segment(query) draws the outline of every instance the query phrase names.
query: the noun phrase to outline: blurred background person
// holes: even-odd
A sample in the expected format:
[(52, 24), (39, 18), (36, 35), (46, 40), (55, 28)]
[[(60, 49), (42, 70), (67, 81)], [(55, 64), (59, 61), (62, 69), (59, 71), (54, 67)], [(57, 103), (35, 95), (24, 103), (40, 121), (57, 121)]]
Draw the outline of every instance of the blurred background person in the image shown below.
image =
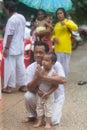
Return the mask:
[(39, 40), (44, 42), (48, 44), (49, 45), (49, 49), (50, 53), (53, 49), (52, 50), (52, 45), (51, 36), (53, 27), (52, 26), (51, 21), (45, 11), (41, 9), (39, 9), (37, 13), (37, 17), (35, 22), (32, 28), (32, 32), (34, 39), (34, 41), (39, 41)]
[(72, 48), (71, 33), (71, 31), (77, 31), (78, 29), (78, 27), (73, 21), (66, 18), (66, 12), (64, 8), (58, 8), (56, 12), (56, 16), (58, 20), (58, 21), (54, 27), (53, 32), (52, 38), (54, 43), (54, 50), (57, 56), (57, 60), (61, 63), (64, 69), (65, 74), (67, 77), (69, 70), (70, 56), (71, 56)]
[(16, 88), (16, 85), (20, 86), (20, 89), (24, 91), (26, 78), (25, 73), (24, 56), (24, 35), (26, 23), (26, 21), (23, 15), (20, 14), (16, 12), (17, 7), (15, 3), (11, 1), (9, 3), (8, 1), (5, 5), (6, 12), (9, 17), (9, 18), (6, 25), (5, 30), (5, 32), (3, 44), (3, 48), (4, 64), (4, 88), (1, 90), (5, 93), (11, 93), (13, 92), (13, 88)]

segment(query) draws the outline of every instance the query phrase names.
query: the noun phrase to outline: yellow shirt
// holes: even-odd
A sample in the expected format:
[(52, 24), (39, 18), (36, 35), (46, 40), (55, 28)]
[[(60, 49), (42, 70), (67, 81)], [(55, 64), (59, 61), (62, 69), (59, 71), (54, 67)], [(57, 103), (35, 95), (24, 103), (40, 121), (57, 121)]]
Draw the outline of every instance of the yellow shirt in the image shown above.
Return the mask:
[(60, 43), (54, 43), (54, 51), (56, 52), (60, 52), (67, 53), (71, 54), (72, 49), (71, 38), (71, 34), (68, 29), (68, 27), (71, 31), (75, 31), (78, 30), (78, 26), (71, 20), (65, 19), (64, 22), (66, 24), (62, 25), (61, 22), (58, 22), (55, 26), (53, 32), (52, 39), (57, 38), (58, 38), (59, 42)]

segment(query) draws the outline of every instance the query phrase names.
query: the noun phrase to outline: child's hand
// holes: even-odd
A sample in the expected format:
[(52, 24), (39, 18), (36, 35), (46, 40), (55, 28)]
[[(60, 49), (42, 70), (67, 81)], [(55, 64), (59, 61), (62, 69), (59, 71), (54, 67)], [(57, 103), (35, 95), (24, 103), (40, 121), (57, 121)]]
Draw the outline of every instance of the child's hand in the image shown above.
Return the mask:
[(44, 93), (40, 90), (38, 90), (38, 94), (41, 98), (42, 97)]
[(42, 99), (47, 98), (49, 94), (48, 93), (44, 93), (42, 96)]

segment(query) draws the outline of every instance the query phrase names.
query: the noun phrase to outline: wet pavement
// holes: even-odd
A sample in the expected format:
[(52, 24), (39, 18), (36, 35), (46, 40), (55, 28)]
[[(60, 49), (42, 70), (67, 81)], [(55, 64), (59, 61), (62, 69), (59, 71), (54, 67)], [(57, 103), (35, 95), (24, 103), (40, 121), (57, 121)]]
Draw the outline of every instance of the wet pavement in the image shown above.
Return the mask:
[[(71, 58), (70, 67), (70, 71), (67, 84), (66, 83), (65, 89), (65, 93), (66, 97), (63, 109), (63, 113), (60, 125), (53, 126), (52, 129), (53, 130), (87, 130), (87, 84), (82, 85), (78, 85), (78, 83), (80, 80), (85, 81), (87, 81), (87, 43), (82, 46), (80, 46), (76, 49), (78, 50), (73, 51)], [(16, 92), (12, 94), (2, 94), (2, 99), (0, 102), (0, 130), (32, 130), (36, 129), (40, 130), (44, 130), (44, 127), (37, 128), (33, 128), (33, 123), (21, 123), (22, 118), (26, 116), (27, 114), (24, 103), (24, 93), (18, 92)]]

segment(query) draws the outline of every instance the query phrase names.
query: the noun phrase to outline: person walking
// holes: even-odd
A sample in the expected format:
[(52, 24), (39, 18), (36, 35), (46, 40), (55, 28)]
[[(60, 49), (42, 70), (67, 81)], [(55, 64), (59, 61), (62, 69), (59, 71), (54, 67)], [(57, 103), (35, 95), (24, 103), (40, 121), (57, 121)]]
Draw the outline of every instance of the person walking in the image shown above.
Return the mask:
[(5, 8), (7, 13), (9, 17), (9, 18), (6, 25), (4, 38), (3, 45), (4, 64), (4, 88), (1, 90), (5, 93), (11, 93), (13, 92), (13, 88), (17, 87), (15, 86), (18, 85), (19, 85), (21, 89), (24, 89), (25, 87), (25, 81), (26, 77), (25, 73), (24, 56), (24, 33), (25, 29), (26, 21), (23, 15), (20, 14), (16, 12), (16, 4), (14, 2), (10, 1), (5, 4)]
[(78, 27), (73, 21), (66, 18), (66, 10), (65, 12), (64, 8), (58, 8), (56, 12), (56, 16), (58, 20), (58, 21), (54, 27), (52, 37), (52, 39), (54, 43), (54, 50), (57, 56), (57, 60), (61, 63), (64, 69), (65, 75), (68, 76), (69, 69), (70, 55), (71, 57), (72, 48), (71, 33), (71, 31), (77, 31), (78, 29)]

